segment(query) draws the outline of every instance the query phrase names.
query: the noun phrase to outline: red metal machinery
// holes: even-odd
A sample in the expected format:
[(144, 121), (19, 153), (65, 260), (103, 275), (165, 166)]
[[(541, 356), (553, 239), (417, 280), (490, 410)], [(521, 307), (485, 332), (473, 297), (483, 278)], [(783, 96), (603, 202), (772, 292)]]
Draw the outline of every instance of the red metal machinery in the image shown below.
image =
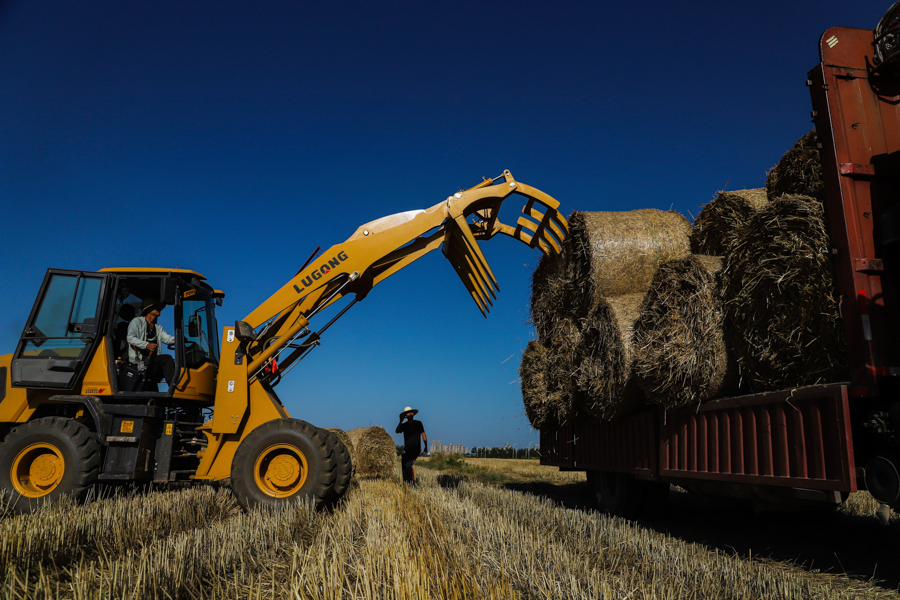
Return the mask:
[(566, 469), (588, 471), (602, 508), (617, 512), (647, 495), (649, 482), (677, 483), (698, 491), (780, 501), (794, 499), (835, 502), (857, 489), (858, 481), (883, 502), (900, 510), (900, 344), (900, 279), (900, 93), (900, 1), (890, 9), (876, 31), (837, 27), (827, 30), (820, 40), (820, 64), (809, 73), (814, 119), (820, 144), (837, 288), (851, 363), (851, 382), (720, 399), (692, 409), (644, 412), (608, 422), (586, 421), (541, 431), (541, 463)]

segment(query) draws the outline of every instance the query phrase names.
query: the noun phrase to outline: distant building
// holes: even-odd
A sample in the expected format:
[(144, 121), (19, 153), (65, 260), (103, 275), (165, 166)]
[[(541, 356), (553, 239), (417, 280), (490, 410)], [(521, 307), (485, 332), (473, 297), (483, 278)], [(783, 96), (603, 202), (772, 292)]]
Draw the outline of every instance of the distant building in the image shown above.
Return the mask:
[(469, 448), (462, 445), (446, 445), (441, 443), (440, 441), (435, 440), (430, 442), (430, 453), (449, 454), (469, 454)]

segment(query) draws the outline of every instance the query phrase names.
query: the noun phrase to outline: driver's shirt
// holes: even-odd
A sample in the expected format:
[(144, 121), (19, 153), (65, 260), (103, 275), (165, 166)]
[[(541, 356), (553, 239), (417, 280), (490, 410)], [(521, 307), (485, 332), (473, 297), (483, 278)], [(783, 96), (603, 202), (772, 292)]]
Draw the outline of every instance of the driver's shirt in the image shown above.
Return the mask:
[[(140, 316), (133, 319), (130, 323), (127, 332), (128, 354), (128, 359), (130, 363), (142, 363), (144, 359), (141, 351), (145, 351), (148, 343), (166, 344), (169, 345), (175, 343), (175, 338), (169, 334), (157, 323), (152, 326), (149, 325), (145, 317)], [(151, 336), (157, 341), (151, 343)]]

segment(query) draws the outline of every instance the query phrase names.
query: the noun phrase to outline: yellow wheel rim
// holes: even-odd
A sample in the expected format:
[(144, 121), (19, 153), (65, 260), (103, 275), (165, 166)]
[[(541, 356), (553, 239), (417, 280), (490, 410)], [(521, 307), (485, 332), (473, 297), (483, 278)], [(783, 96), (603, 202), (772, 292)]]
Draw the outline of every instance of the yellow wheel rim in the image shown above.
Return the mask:
[(52, 492), (59, 484), (64, 474), (65, 464), (60, 450), (54, 445), (47, 443), (39, 443), (30, 445), (19, 452), (13, 460), (11, 472), (11, 478), (13, 486), (18, 493), (25, 497), (34, 498), (40, 498)]
[(255, 481), (260, 489), (268, 495), (277, 498), (290, 497), (302, 488), (308, 476), (308, 463), (304, 454), (296, 447), (290, 444), (278, 444), (267, 447), (257, 458), (254, 470)]

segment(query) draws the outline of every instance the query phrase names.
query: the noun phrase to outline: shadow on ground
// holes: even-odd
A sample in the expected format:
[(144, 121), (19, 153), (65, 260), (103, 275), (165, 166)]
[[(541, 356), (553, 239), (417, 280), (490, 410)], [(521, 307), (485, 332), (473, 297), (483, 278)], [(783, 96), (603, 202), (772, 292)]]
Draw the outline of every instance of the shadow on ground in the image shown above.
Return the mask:
[[(667, 510), (662, 516), (640, 521), (642, 525), (686, 542), (699, 544), (743, 557), (763, 558), (795, 564), (808, 570), (834, 574), (845, 573), (852, 577), (870, 581), (885, 589), (900, 590), (900, 527), (882, 525), (873, 517), (847, 515), (840, 512), (824, 514), (810, 510), (803, 511), (754, 513), (747, 505), (730, 502), (719, 502), (684, 493), (672, 492)], [(542, 483), (522, 483), (503, 486), (508, 489), (548, 498), (565, 507), (578, 510), (594, 510), (587, 488), (583, 483), (560, 485)]]

